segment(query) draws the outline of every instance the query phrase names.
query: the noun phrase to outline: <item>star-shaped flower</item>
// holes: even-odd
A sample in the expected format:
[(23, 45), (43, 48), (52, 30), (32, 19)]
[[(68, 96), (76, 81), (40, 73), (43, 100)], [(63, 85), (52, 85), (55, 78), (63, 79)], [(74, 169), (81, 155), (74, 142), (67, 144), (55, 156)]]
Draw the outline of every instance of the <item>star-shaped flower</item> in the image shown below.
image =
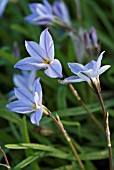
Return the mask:
[(52, 8), (48, 1), (47, 0), (43, 0), (43, 3), (45, 4), (37, 3), (33, 3), (29, 4), (30, 11), (33, 13), (29, 15), (30, 16), (25, 17), (25, 20), (28, 22), (32, 24), (39, 25), (41, 25), (50, 24), (55, 18), (54, 14), (53, 16)]
[(45, 71), (44, 71), (47, 76), (54, 78), (59, 77), (61, 78), (62, 76), (62, 68), (61, 64), (58, 59), (54, 59), (54, 46), (52, 38), (49, 32), (48, 33), (48, 29), (46, 29), (41, 33), (40, 38), (40, 42), (38, 45), (36, 42), (30, 41), (25, 41), (25, 46), (28, 52), (31, 56), (21, 60), (17, 63), (16, 63), (14, 67), (17, 68), (24, 70), (36, 70), (45, 69)]
[(35, 80), (33, 87), (33, 92), (31, 92), (25, 89), (19, 88), (15, 88), (15, 94), (18, 100), (10, 103), (5, 106), (10, 110), (10, 111), (24, 114), (32, 113), (31, 117), (30, 118), (32, 123), (38, 125), (39, 125), (39, 122), (43, 114), (42, 101), (42, 89), (39, 81), (41, 80), (39, 78)]
[(84, 65), (77, 63), (68, 63), (68, 65), (71, 71), (75, 74), (77, 75), (75, 76), (73, 76), (66, 78), (62, 81), (61, 82), (62, 84), (71, 83), (86, 81), (87, 81), (92, 88), (94, 90), (93, 88), (97, 86), (99, 82), (99, 75), (100, 75), (106, 71), (106, 70), (110, 68), (110, 65), (106, 65), (101, 67), (101, 61), (103, 57), (103, 53), (105, 52), (102, 52), (98, 58), (97, 61), (95, 61), (93, 60), (84, 66)]
[(29, 7), (32, 14), (28, 15), (30, 16), (25, 17), (25, 20), (30, 23), (32, 24), (39, 25), (52, 25), (56, 24), (59, 25), (64, 26), (65, 23), (66, 25), (70, 26), (70, 22), (71, 24), (69, 13), (67, 8), (64, 2), (62, 1), (55, 1), (53, 5), (49, 5), (51, 4), (46, 0), (43, 0), (43, 4), (39, 3), (33, 3), (29, 4)]

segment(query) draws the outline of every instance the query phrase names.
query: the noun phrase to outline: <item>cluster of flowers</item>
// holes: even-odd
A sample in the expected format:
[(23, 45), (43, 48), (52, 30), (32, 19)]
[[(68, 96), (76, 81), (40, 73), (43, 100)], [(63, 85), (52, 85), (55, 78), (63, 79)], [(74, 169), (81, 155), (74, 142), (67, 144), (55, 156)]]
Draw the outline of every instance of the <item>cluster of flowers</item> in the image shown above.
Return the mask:
[[(73, 32), (74, 30), (72, 26), (72, 25), (69, 12), (68, 9), (63, 0), (57, 1), (53, 1), (55, 2), (51, 5), (47, 0), (42, 0), (43, 2), (43, 4), (39, 3), (30, 3), (29, 6), (31, 14), (25, 17), (25, 20), (29, 23), (36, 25), (44, 25), (59, 26), (65, 29), (72, 39), (74, 46), (74, 51), (76, 51), (77, 59), (79, 62), (83, 60), (84, 52), (85, 49), (86, 51), (87, 56), (91, 57), (95, 56), (99, 54), (100, 48), (98, 42), (97, 34), (95, 28), (91, 27), (90, 32), (88, 32), (82, 29), (79, 30), (78, 35), (80, 37), (78, 40), (75, 36)], [(0, 0), (0, 17), (2, 16), (6, 6), (8, 2), (8, 0)], [(80, 40), (81, 39), (81, 42)]]
[[(40, 78), (35, 79), (36, 76), (34, 71), (37, 70), (44, 69), (44, 73), (48, 76), (52, 78), (61, 78), (63, 77), (62, 72), (62, 66), (59, 60), (58, 59), (54, 59), (54, 44), (51, 36), (47, 28), (41, 33), (40, 38), (40, 42), (38, 45), (36, 42), (30, 41), (25, 41), (25, 46), (27, 50), (31, 57), (28, 57), (23, 59), (16, 63), (14, 67), (23, 70), (33, 70), (33, 72), (26, 74), (23, 71), (23, 76), (18, 75), (14, 77), (14, 81), (17, 86), (14, 91), (15, 95), (18, 100), (12, 102), (6, 105), (6, 107), (10, 110), (14, 112), (25, 114), (30, 113), (32, 113), (31, 117), (31, 122), (34, 124), (39, 125), (39, 122), (43, 114), (43, 113), (45, 106), (42, 105), (42, 90), (40, 82)], [(64, 79), (64, 80), (59, 81), (63, 84), (79, 82), (83, 81), (87, 81), (90, 86), (93, 87), (93, 83), (95, 86), (98, 81), (99, 83), (99, 75), (100, 75), (107, 70), (110, 66), (111, 65), (106, 65), (101, 67), (101, 62), (103, 55), (104, 52), (102, 52), (96, 61), (93, 60), (84, 66), (84, 65), (77, 63), (68, 63), (68, 65), (72, 73), (76, 74), (75, 75)], [(28, 86), (27, 84), (28, 81)]]
[[(59, 83), (64, 84), (75, 83), (85, 81), (89, 84), (92, 89), (98, 96), (104, 113), (104, 117), (106, 125), (106, 134), (108, 143), (110, 164), (110, 169), (112, 169), (112, 152), (110, 138), (110, 133), (108, 125), (108, 115), (104, 107), (104, 104), (101, 95), (99, 76), (103, 73), (110, 68), (110, 65), (101, 66), (101, 62), (103, 57), (104, 52), (101, 53), (96, 61), (92, 60), (88, 64), (84, 65), (77, 63), (68, 63), (69, 68), (74, 75), (63, 79), (62, 66), (59, 60), (54, 58), (55, 54), (54, 53), (54, 43), (52, 38), (47, 28), (40, 34), (40, 40), (39, 44), (33, 41), (25, 41), (25, 45), (26, 49), (30, 56), (21, 60), (14, 65), (14, 67), (23, 70), (21, 75), (14, 75), (14, 83), (16, 87), (13, 91), (10, 92), (11, 97), (9, 99), (10, 103), (5, 106), (11, 111), (17, 113), (26, 114), (31, 113), (30, 119), (32, 123), (38, 125), (43, 115), (47, 115), (51, 117), (56, 123), (62, 131), (64, 135), (71, 147), (79, 163), (81, 168), (84, 169), (80, 159), (77, 155), (69, 137), (67, 137), (67, 134), (59, 118), (55, 119), (52, 115), (50, 111), (43, 105), (42, 100), (42, 88), (40, 82), (40, 77), (36, 78), (36, 71), (43, 69), (45, 74), (51, 78), (60, 78)], [(43, 0), (43, 4), (39, 3), (35, 3), (29, 4), (29, 6), (31, 13), (29, 16), (25, 17), (25, 20), (30, 23), (36, 25), (44, 25), (59, 26), (65, 29), (70, 36), (73, 42), (74, 48), (78, 61), (82, 61), (84, 50), (88, 53), (88, 56), (92, 57), (99, 53), (99, 47), (97, 35), (95, 29), (91, 28), (89, 32), (83, 31), (78, 31), (73, 28), (71, 22), (68, 10), (63, 0), (59, 1), (55, 1), (52, 5), (47, 0)], [(1, 17), (7, 4), (9, 0), (0, 0), (0, 15)], [(24, 72), (27, 70), (31, 70), (31, 72)]]
[(26, 17), (25, 18), (26, 21), (33, 24), (38, 25), (48, 25), (48, 24), (50, 25), (57, 24), (62, 26), (67, 25), (71, 25), (71, 23), (69, 13), (67, 8), (63, 1), (55, 1), (52, 6), (47, 0), (43, 0), (43, 4), (39, 3), (33, 3), (29, 4), (29, 7), (32, 14)]

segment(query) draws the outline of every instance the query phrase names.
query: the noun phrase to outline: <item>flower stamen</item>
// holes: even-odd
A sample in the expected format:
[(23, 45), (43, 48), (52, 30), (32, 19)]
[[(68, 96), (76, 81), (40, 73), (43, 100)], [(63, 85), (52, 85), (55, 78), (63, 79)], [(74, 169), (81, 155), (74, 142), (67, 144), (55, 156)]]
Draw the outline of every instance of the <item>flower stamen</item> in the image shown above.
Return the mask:
[(43, 63), (46, 64), (50, 64), (51, 63), (50, 59), (46, 58), (48, 59), (45, 59)]

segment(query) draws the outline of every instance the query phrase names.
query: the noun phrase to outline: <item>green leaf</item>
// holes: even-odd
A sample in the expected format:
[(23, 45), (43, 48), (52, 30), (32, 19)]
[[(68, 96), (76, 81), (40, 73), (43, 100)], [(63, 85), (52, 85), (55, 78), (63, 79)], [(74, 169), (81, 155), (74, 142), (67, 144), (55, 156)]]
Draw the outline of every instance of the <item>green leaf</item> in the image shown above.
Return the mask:
[(9, 63), (14, 64), (19, 60), (16, 58), (16, 57), (9, 53), (1, 49), (0, 50), (0, 57), (8, 61)]
[(17, 144), (7, 144), (6, 147), (10, 149), (33, 149), (47, 151), (54, 152), (58, 152), (56, 151), (61, 152), (59, 150), (51, 146), (48, 146), (40, 144), (35, 144), (31, 143), (33, 144), (29, 143), (21, 143)]
[[(38, 144), (31, 144), (22, 143), (18, 144), (8, 144), (4, 146), (10, 149), (35, 149), (44, 151), (48, 151), (50, 152), (46, 154), (46, 156), (50, 156), (59, 158), (64, 159), (70, 160), (74, 160), (76, 159), (72, 154), (68, 154), (64, 152), (59, 150), (60, 149), (52, 148), (54, 147)], [(103, 150), (101, 151), (97, 151), (88, 153), (84, 153), (80, 154), (79, 155), (82, 161), (83, 160), (97, 160), (104, 159), (109, 157), (108, 152), (108, 150)]]
[(6, 103), (7, 104), (5, 100), (1, 100), (0, 103), (0, 117), (4, 118), (5, 119), (14, 123), (19, 124), (19, 123), (21, 119), (18, 114), (10, 112), (6, 107)]
[(76, 126), (80, 127), (82, 125), (78, 122), (66, 121), (62, 120), (61, 122), (65, 125), (72, 126)]
[(29, 38), (30, 37), (30, 33), (28, 29), (20, 25), (16, 24), (12, 24), (11, 27), (12, 30), (13, 28), (13, 31), (16, 31), (20, 33)]
[(14, 170), (19, 170), (25, 167), (31, 163), (39, 158), (40, 158), (44, 155), (43, 151), (42, 153), (38, 152), (33, 153), (31, 156), (28, 157), (18, 164), (13, 168), (11, 169)]
[[(18, 127), (20, 127), (21, 135), (22, 133), (23, 142), (30, 143), (30, 140), (27, 126), (26, 117), (27, 116), (24, 116), (21, 123), (21, 126)], [(40, 170), (39, 166), (37, 162), (33, 162), (31, 165), (31, 169), (32, 168), (35, 170)], [(26, 155), (27, 157), (31, 155), (32, 153), (33, 155), (33, 150), (32, 149), (28, 149), (24, 152), (26, 152)]]
[[(77, 116), (87, 114), (87, 112), (81, 107), (72, 107), (74, 108), (69, 108), (67, 109), (54, 111), (54, 113), (58, 113), (56, 114), (60, 115), (60, 117), (75, 116)], [(93, 113), (100, 111), (100, 113), (102, 109), (100, 103), (97, 102), (93, 104), (88, 104), (87, 106), (89, 110)], [(111, 99), (104, 102), (106, 108), (108, 108), (114, 105), (114, 99)]]
[(90, 6), (93, 11), (94, 12), (95, 12), (97, 16), (98, 16), (101, 21), (101, 23), (102, 21), (107, 30), (110, 36), (112, 37), (113, 31), (113, 27), (110, 22), (108, 17), (107, 16), (105, 12), (102, 11), (105, 11), (101, 8), (100, 7), (96, 2), (97, 1), (87, 1), (90, 5)]
[(61, 84), (58, 88), (57, 95), (57, 101), (58, 107), (59, 109), (63, 109), (67, 108), (66, 95), (67, 87), (62, 85), (61, 87)]

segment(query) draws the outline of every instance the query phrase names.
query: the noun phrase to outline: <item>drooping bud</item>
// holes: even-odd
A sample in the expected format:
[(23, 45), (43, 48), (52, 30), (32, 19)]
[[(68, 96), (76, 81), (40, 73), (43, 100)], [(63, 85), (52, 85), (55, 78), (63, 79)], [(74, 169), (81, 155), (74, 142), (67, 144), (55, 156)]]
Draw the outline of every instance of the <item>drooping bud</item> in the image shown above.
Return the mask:
[(92, 43), (94, 47), (98, 48), (98, 39), (96, 31), (94, 27), (93, 26), (90, 30), (89, 35)]
[(92, 27), (89, 32), (88, 34), (85, 30), (84, 36), (84, 40), (86, 51), (88, 55), (92, 60), (93, 58), (94, 60), (95, 56), (99, 55), (100, 47), (98, 43), (98, 37), (96, 31), (94, 27)]

